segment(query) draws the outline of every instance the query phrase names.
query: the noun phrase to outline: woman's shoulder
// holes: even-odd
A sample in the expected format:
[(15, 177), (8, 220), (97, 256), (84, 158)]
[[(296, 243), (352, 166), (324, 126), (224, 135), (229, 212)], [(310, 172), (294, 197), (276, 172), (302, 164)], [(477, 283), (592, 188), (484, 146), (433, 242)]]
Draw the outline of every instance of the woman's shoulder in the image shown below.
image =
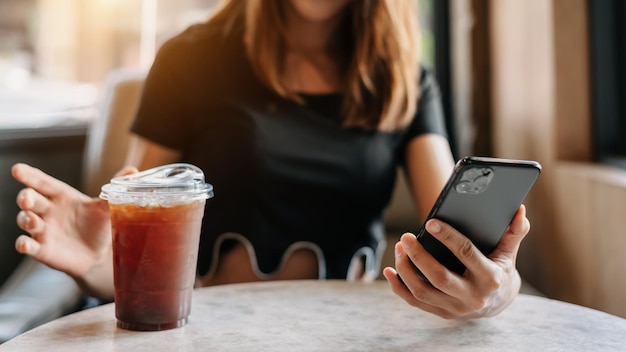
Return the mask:
[(232, 44), (242, 40), (242, 36), (238, 36), (238, 32), (234, 29), (228, 32), (224, 31), (224, 26), (208, 21), (191, 25), (178, 34), (165, 41), (159, 50), (157, 56), (168, 57), (175, 60), (180, 64), (187, 65), (197, 63), (204, 65), (208, 62), (215, 61), (228, 61), (228, 57), (232, 54), (233, 48)]
[(181, 32), (169, 40), (174, 42), (185, 43), (189, 45), (202, 45), (219, 44), (223, 42), (226, 38), (230, 36), (229, 32), (224, 30), (224, 26), (219, 23), (216, 23), (212, 21), (206, 21), (193, 24), (189, 26)]

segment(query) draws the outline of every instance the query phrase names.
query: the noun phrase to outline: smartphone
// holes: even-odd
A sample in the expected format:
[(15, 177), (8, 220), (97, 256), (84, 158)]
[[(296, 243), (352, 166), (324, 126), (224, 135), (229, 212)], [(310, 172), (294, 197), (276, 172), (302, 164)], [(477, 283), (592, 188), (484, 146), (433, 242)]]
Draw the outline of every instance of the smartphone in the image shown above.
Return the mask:
[[(452, 173), (429, 214), (427, 220), (433, 218), (439, 219), (449, 224), (470, 239), (479, 250), (487, 256), (493, 251), (519, 208), (541, 173), (542, 166), (537, 161), (478, 157), (465, 157), (457, 162)], [(416, 236), (426, 250), (448, 269), (460, 275), (464, 273), (465, 267), (461, 262), (450, 250), (428, 233), (423, 225)]]

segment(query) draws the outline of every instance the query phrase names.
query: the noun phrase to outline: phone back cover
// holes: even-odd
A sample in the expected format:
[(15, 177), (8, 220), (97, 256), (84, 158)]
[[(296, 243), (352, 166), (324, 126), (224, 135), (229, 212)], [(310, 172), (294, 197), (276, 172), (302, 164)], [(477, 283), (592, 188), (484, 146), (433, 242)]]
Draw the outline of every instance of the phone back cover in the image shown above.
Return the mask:
[[(540, 172), (540, 167), (537, 163), (500, 162), (487, 158), (483, 160), (474, 160), (470, 162), (460, 162), (430, 214), (428, 218), (435, 218), (445, 221), (470, 239), (483, 253), (488, 254), (492, 252), (521, 204), (532, 187)], [(458, 193), (454, 187), (462, 176), (464, 171), (471, 167), (487, 167), (493, 170), (493, 176), (485, 191), (478, 193)], [(451, 252), (422, 228), (418, 237), (426, 249), (441, 262), (452, 270), (460, 274), (466, 269)]]

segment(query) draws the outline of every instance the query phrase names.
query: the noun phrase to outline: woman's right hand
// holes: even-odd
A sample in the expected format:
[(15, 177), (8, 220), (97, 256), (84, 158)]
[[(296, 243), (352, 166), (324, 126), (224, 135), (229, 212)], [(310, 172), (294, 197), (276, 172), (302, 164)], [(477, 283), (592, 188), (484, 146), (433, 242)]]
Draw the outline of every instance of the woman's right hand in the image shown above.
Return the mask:
[[(87, 276), (96, 267), (103, 266), (103, 271), (112, 272), (112, 268), (102, 264), (111, 262), (111, 233), (108, 206), (107, 202), (98, 198), (92, 198), (63, 182), (54, 178), (38, 169), (19, 162), (12, 167), (12, 176), (26, 187), (17, 194), (17, 204), (21, 210), (17, 216), (17, 225), (29, 234), (19, 236), (16, 241), (16, 250), (33, 258), (53, 268), (67, 273), (80, 283), (85, 281)], [(124, 168), (118, 175), (136, 172), (136, 168)]]

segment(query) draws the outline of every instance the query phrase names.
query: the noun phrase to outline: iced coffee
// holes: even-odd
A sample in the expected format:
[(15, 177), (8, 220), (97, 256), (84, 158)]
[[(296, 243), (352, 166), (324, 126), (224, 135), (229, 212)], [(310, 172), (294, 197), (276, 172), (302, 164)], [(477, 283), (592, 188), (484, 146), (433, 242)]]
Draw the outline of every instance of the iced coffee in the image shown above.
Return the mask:
[(200, 168), (187, 164), (170, 164), (127, 176), (115, 178), (102, 188), (101, 198), (108, 200), (111, 215), (116, 316), (120, 328), (135, 330), (164, 330), (186, 325), (190, 311), (192, 290), (194, 283), (200, 233), (205, 201), (213, 195), (212, 186), (204, 182), (204, 176)]

